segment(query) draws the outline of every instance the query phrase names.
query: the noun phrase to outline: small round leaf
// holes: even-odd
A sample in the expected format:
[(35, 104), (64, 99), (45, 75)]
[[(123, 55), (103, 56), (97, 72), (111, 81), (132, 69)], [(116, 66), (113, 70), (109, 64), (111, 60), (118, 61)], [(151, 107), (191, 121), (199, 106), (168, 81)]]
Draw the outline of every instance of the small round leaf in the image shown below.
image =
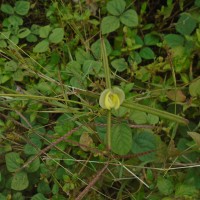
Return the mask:
[(62, 41), (64, 36), (64, 29), (62, 28), (55, 28), (52, 32), (49, 37), (49, 41), (56, 44)]
[(128, 10), (121, 15), (120, 17), (120, 21), (125, 25), (129, 27), (134, 27), (138, 26), (138, 16), (135, 10), (131, 9), (129, 10)]
[(112, 132), (111, 139), (111, 148), (113, 152), (119, 155), (125, 155), (131, 150), (132, 144), (132, 132), (129, 126), (125, 124), (116, 124), (118, 125), (114, 125), (111, 129), (111, 134)]
[(126, 3), (124, 0), (113, 0), (108, 2), (106, 7), (109, 13), (113, 15), (117, 16), (123, 13), (125, 9)]
[(16, 1), (15, 6), (15, 12), (20, 15), (26, 15), (28, 12), (30, 8), (30, 2), (26, 1)]
[(27, 188), (29, 184), (28, 177), (27, 178), (27, 173), (22, 171), (17, 173), (13, 176), (11, 184), (11, 188), (14, 190), (21, 191)]
[(37, 44), (33, 49), (33, 52), (36, 53), (42, 53), (48, 51), (49, 47), (49, 42), (47, 40), (43, 40)]
[(104, 17), (101, 23), (101, 26), (102, 34), (106, 34), (114, 31), (119, 28), (120, 24), (120, 22), (118, 18), (114, 16), (106, 16), (108, 17)]

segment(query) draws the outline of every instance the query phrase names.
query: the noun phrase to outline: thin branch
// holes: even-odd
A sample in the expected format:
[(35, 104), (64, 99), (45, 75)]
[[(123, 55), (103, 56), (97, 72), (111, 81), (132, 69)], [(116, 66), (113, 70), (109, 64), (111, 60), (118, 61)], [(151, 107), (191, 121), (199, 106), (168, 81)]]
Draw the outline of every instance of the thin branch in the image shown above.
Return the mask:
[(25, 168), (31, 163), (38, 157), (45, 153), (49, 150), (54, 147), (59, 143), (65, 140), (65, 138), (69, 137), (70, 136), (82, 126), (79, 126), (75, 128), (70, 131), (61, 137), (59, 138), (54, 142), (53, 142), (48, 146), (43, 149), (37, 154), (34, 156), (29, 160), (20, 168), (15, 172), (17, 172)]
[(109, 164), (109, 162), (107, 162), (103, 168), (99, 171), (97, 173), (95, 177), (87, 186), (78, 196), (75, 200), (82, 200), (84, 197), (90, 190), (95, 184), (99, 179), (103, 173), (107, 168)]

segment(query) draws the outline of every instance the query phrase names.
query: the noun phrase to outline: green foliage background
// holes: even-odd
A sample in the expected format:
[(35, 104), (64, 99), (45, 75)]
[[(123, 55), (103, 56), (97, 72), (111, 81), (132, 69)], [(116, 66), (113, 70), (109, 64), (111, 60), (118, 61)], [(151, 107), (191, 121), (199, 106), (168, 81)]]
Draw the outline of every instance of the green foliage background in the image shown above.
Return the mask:
[[(83, 199), (127, 199), (148, 200), (200, 199), (199, 165), (200, 129), (200, 0), (194, 0), (172, 0), (160, 1), (144, 0), (140, 1), (124, 0), (109, 0), (33, 1), (10, 0), (1, 2), (0, 10), (0, 96), (0, 199), (5, 200), (42, 199), (81, 199), (81, 191), (85, 192)], [(109, 73), (111, 84), (119, 87), (125, 92), (126, 100), (119, 109), (111, 111), (111, 125), (110, 129), (111, 139), (111, 150), (107, 149), (106, 128), (109, 124), (106, 111), (99, 106), (99, 95), (106, 87), (105, 76)], [(104, 166), (108, 163), (105, 172), (98, 178), (98, 173)], [(108, 59), (109, 71), (104, 71), (105, 59)], [(102, 37), (105, 44), (104, 51), (101, 44)], [(92, 185), (91, 181), (96, 179), (96, 184)], [(89, 191), (84, 190), (89, 183)]]

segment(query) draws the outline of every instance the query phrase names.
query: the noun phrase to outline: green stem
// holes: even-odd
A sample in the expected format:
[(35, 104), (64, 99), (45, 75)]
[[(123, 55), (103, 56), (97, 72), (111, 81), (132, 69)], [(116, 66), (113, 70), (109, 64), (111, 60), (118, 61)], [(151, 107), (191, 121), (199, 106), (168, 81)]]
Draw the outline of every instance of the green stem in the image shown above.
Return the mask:
[(125, 101), (122, 105), (124, 107), (132, 109), (141, 111), (149, 113), (157, 116), (162, 117), (166, 119), (168, 119), (172, 121), (187, 125), (189, 122), (188, 120), (177, 115), (164, 111), (154, 108), (148, 106), (142, 105), (135, 103), (131, 102), (131, 103)]
[[(88, 104), (83, 103), (78, 101), (71, 100), (67, 100), (66, 98), (66, 100), (61, 98), (51, 97), (43, 96), (31, 95), (27, 94), (29, 95), (23, 94), (8, 94), (0, 93), (0, 97), (5, 97), (3, 98), (10, 97), (17, 97), (26, 98), (23, 100), (28, 99), (43, 100), (49, 100), (53, 101), (53, 100), (57, 101), (61, 101), (66, 102), (77, 104), (88, 107), (92, 107), (91, 108), (93, 107)], [(15, 100), (14, 98), (13, 100)]]
[(103, 64), (104, 69), (105, 73), (106, 84), (106, 88), (112, 89), (111, 88), (110, 74), (109, 63), (108, 65), (108, 60), (107, 56), (105, 43), (103, 38), (101, 38), (101, 49)]
[(112, 111), (108, 110), (107, 115), (107, 136), (106, 134), (107, 138), (107, 147), (109, 151), (111, 148), (111, 112)]
[[(101, 38), (101, 49), (103, 64), (105, 74), (106, 84), (106, 88), (111, 89), (110, 70), (109, 65), (108, 63), (108, 59), (107, 56), (105, 43), (103, 38)], [(111, 112), (109, 109), (107, 112), (107, 130), (106, 134), (107, 140), (107, 147), (109, 151), (111, 148)]]

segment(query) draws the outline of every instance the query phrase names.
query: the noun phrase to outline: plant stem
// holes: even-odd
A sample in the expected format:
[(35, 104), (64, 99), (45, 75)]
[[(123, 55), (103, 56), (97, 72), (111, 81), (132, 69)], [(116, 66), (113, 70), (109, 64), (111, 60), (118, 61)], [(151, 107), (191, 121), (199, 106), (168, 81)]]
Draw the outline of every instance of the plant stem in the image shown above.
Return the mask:
[(112, 89), (111, 88), (110, 74), (109, 63), (108, 65), (108, 60), (106, 52), (106, 48), (105, 43), (103, 38), (101, 38), (101, 49), (103, 64), (104, 69), (105, 73), (106, 84), (106, 88)]
[(125, 101), (122, 105), (124, 107), (132, 109), (141, 111), (149, 113), (157, 116), (162, 117), (166, 119), (168, 119), (172, 121), (187, 125), (189, 122), (188, 120), (177, 115), (164, 111), (154, 108), (148, 106), (142, 105), (135, 103), (131, 102), (131, 103)]
[(108, 110), (107, 115), (107, 136), (106, 134), (107, 138), (107, 147), (109, 151), (111, 148), (111, 112), (112, 111)]
[[(105, 43), (103, 38), (101, 38), (101, 50), (103, 63), (105, 75), (106, 83), (106, 88), (111, 89), (110, 72), (109, 63), (108, 65), (108, 60), (106, 52), (106, 48)], [(107, 140), (107, 147), (109, 151), (111, 148), (111, 112), (109, 109), (107, 112), (107, 130), (106, 134)]]

